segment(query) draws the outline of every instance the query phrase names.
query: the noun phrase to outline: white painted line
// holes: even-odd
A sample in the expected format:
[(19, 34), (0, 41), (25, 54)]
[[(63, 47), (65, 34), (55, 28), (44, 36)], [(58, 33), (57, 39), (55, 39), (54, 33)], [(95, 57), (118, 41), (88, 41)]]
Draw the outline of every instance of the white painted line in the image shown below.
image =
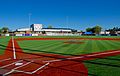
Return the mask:
[(14, 71), (19, 72), (27, 73), (27, 74), (31, 74), (31, 72), (28, 73), (28, 72), (27, 72), (16, 70), (17, 69), (27, 65), (33, 62), (32, 60), (31, 62), (29, 62), (21, 66), (15, 68), (8, 72), (3, 75), (4, 76), (8, 75), (14, 72)]
[(48, 63), (47, 63), (44, 65), (40, 67), (34, 71), (33, 72), (29, 72), (18, 70), (17, 69), (21, 67), (25, 66), (33, 62), (32, 60), (31, 62), (29, 62), (21, 66), (15, 68), (8, 72), (3, 75), (4, 76), (8, 75), (14, 72), (19, 72), (27, 74), (31, 74), (35, 73), (46, 66), (50, 64)]
[[(42, 62), (50, 62), (48, 63), (54, 62), (63, 61), (63, 59), (58, 59), (54, 60), (44, 61)], [(81, 58), (85, 58), (85, 56), (81, 56), (79, 57), (75, 57), (69, 58), (65, 58), (65, 60), (76, 59)]]
[(33, 62), (32, 60), (31, 62), (27, 62), (27, 63), (20, 66), (13, 69), (11, 70), (15, 70), (22, 67), (27, 65)]
[(34, 71), (33, 70), (32, 74), (35, 73), (48, 65), (49, 65), (49, 62), (44, 65), (40, 67)]
[(12, 35), (12, 39), (13, 51), (13, 58), (16, 59), (16, 54), (15, 50), (14, 39)]
[(24, 60), (21, 60), (14, 62), (10, 64), (0, 67), (0, 68), (4, 68), (15, 64), (15, 63), (22, 62)]
[(12, 73), (15, 72), (19, 72), (27, 74), (33, 74), (31, 72), (27, 72), (19, 70), (12, 70), (4, 74), (3, 75), (3, 76), (7, 76)]
[(120, 52), (120, 50), (116, 51), (114, 51), (108, 52), (104, 53), (106, 52), (102, 53), (101, 53), (90, 55), (85, 55), (89, 57), (90, 56), (97, 56), (107, 54), (111, 54), (115, 53)]
[[(41, 69), (47, 66), (47, 64), (48, 66), (50, 62), (54, 62), (61, 61), (64, 59), (55, 59), (57, 60), (44, 61), (45, 62), (49, 62), (44, 65), (35, 70), (36, 71), (31, 72), (27, 72), (19, 70), (15, 70), (21, 67), (25, 66), (31, 63), (32, 63), (32, 61), (25, 64), (21, 66), (17, 67), (13, 69), (9, 72), (5, 73), (3, 76), (7, 75), (13, 72), (20, 72), (28, 74), (32, 74), (35, 73)], [(77, 57), (67, 58), (65, 58), (69, 60), (70, 59), (75, 59), (88, 57), (95, 56), (104, 55), (108, 54), (119, 53), (120, 51), (120, 50), (116, 51), (106, 52), (95, 54), (88, 55)], [(18, 61), (13, 63), (12, 63), (8, 65), (2, 67), (6, 67), (14, 64), (18, 62)], [(20, 62), (21, 61), (19, 61), (19, 62)]]
[(58, 59), (54, 60), (44, 61), (42, 62), (50, 62), (48, 63), (53, 62), (62, 61), (62, 59)]
[(66, 59), (75, 59), (82, 58), (95, 56), (104, 55), (116, 53), (120, 52), (119, 49), (118, 51), (114, 51), (101, 53), (88, 55), (78, 57), (68, 58)]
[[(86, 55), (78, 57), (66, 58), (66, 60), (74, 59), (83, 58), (87, 57), (85, 58), (95, 56), (104, 55), (116, 53), (120, 53), (120, 50), (116, 50), (118, 51), (105, 52), (96, 54)], [(44, 61), (45, 62), (53, 62), (62, 61), (64, 59), (58, 59), (54, 60)]]
[(8, 58), (6, 59), (0, 60), (0, 62), (2, 62), (10, 60), (12, 58)]
[(67, 58), (68, 59), (76, 59), (81, 58), (85, 58), (85, 56), (79, 56), (81, 57), (77, 57)]
[(12, 70), (4, 74), (2, 75), (5, 76), (6, 76), (12, 73), (13, 72), (15, 71), (13, 70)]
[(12, 70), (15, 72), (19, 72), (27, 74), (33, 74), (31, 72), (27, 72), (19, 70)]

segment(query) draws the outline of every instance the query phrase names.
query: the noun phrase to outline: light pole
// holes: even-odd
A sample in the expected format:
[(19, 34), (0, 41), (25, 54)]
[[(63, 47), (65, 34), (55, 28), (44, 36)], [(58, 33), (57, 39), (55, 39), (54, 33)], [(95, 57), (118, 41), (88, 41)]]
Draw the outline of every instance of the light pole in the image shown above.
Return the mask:
[(66, 25), (68, 29), (69, 27), (68, 26), (69, 20), (69, 16), (66, 16)]
[[(69, 22), (69, 16), (66, 16), (66, 27), (69, 28), (69, 24), (68, 26)], [(68, 35), (68, 32), (67, 33)]]
[(31, 15), (33, 14), (29, 13), (28, 16), (29, 16), (28, 23), (29, 27), (30, 26), (31, 20)]

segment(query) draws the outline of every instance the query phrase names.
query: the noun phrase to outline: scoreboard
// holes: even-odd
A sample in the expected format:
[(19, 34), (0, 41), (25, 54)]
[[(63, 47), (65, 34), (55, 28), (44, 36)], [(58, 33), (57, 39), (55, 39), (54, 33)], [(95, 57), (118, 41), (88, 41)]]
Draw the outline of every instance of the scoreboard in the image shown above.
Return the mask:
[(32, 27), (33, 31), (41, 31), (42, 29), (42, 24), (32, 24)]

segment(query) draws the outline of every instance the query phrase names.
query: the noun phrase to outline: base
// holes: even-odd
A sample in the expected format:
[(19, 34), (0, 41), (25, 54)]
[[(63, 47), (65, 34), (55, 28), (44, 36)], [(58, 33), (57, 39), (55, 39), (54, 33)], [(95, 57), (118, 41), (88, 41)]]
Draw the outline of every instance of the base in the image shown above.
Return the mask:
[(16, 63), (15, 66), (19, 66), (24, 64), (23, 63)]

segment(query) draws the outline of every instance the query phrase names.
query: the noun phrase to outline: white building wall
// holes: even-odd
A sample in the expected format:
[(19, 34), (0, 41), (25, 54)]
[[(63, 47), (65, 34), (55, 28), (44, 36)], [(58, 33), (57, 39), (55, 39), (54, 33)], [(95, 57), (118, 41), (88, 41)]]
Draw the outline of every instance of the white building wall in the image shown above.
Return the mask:
[(30, 28), (19, 28), (21, 29), (17, 29), (17, 31), (30, 31)]
[(42, 31), (54, 32), (62, 32), (60, 31), (67, 32), (71, 32), (71, 30), (67, 30), (59, 29), (42, 29)]

